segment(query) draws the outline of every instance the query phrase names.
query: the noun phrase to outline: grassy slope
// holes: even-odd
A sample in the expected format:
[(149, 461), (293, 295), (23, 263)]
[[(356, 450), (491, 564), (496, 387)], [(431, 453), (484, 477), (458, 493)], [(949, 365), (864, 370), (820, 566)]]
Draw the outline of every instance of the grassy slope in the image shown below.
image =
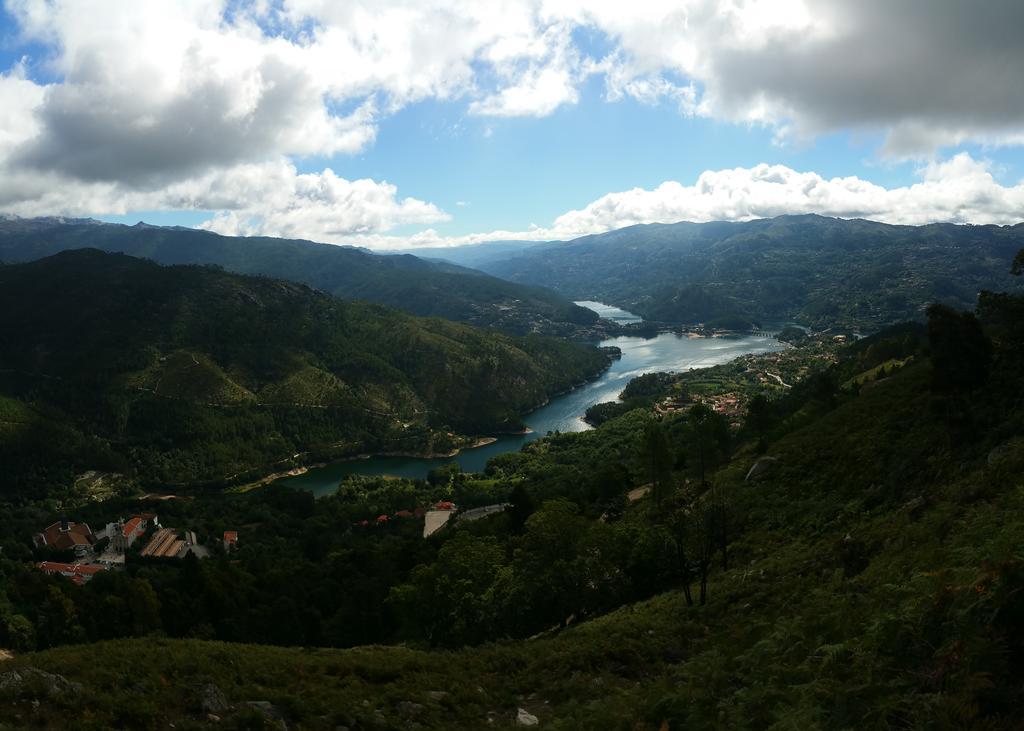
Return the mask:
[[(771, 445), (780, 467), (768, 478), (753, 485), (742, 480), (754, 456), (741, 453), (719, 476), (746, 528), (733, 544), (731, 570), (714, 574), (707, 607), (685, 608), (675, 590), (552, 636), (447, 653), (384, 647), (334, 651), (235, 646), (214, 643), (134, 640), (58, 649), (18, 658), (9, 665), (31, 664), (87, 684), (83, 696), (48, 702), (37, 714), (41, 726), (59, 727), (65, 706), (93, 720), (97, 729), (116, 724), (144, 728), (154, 716), (180, 717), (176, 728), (188, 728), (197, 682), (215, 681), (233, 702), (265, 699), (285, 707), (295, 728), (402, 727), (411, 719), (401, 701), (424, 704), (415, 720), (427, 727), (478, 729), (496, 712), (494, 726), (510, 726), (517, 706), (541, 716), (544, 728), (673, 728), (761, 728), (978, 726), (1011, 727), (1022, 695), (1020, 640), (1003, 632), (1024, 614), (1018, 595), (1024, 526), (1024, 443), (1012, 442), (990, 466), (986, 459), (990, 443), (950, 452), (940, 421), (928, 417), (927, 366), (910, 365), (829, 414), (802, 416), (812, 423)], [(17, 725), (31, 717), (27, 705), (0, 705), (0, 716)], [(437, 701), (427, 693), (438, 689), (450, 695)]]

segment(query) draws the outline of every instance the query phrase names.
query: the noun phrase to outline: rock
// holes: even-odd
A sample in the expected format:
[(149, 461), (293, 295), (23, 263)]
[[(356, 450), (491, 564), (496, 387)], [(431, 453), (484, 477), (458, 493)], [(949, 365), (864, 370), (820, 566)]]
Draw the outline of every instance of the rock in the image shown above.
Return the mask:
[(777, 466), (779, 461), (777, 457), (760, 457), (752, 466), (745, 477), (745, 482), (755, 482), (765, 478), (773, 472)]
[(516, 726), (533, 727), (539, 725), (539, 719), (534, 715), (522, 708), (518, 708), (516, 720)]
[(407, 716), (416, 716), (423, 712), (424, 708), (422, 704), (410, 701), (401, 701), (396, 706), (399, 712)]
[(208, 722), (214, 723), (218, 723), (221, 721), (221, 717), (217, 715), (212, 713), (208, 713), (206, 717)]
[(224, 694), (218, 686), (212, 683), (208, 683), (197, 686), (199, 701), (199, 706), (202, 713), (207, 714), (219, 714), (229, 710), (230, 706)]
[(444, 699), (448, 696), (448, 693), (444, 691), (427, 691), (426, 695), (431, 699), (436, 701), (440, 701)]
[(274, 722), (283, 731), (287, 731), (287, 724), (284, 719), (284, 714), (282, 710), (268, 701), (263, 700), (261, 701), (248, 701), (245, 705), (259, 712), (268, 720)]
[(921, 508), (925, 506), (926, 502), (924, 497), (918, 496), (907, 502), (899, 509), (898, 513), (903, 514), (915, 515)]
[(1007, 457), (1017, 445), (1018, 440), (1012, 439), (998, 445), (989, 452), (987, 456), (987, 465), (991, 467), (995, 465)]
[(0, 691), (6, 691), (19, 696), (32, 694), (52, 697), (66, 693), (78, 693), (82, 691), (82, 685), (68, 680), (61, 675), (48, 673), (33, 667), (27, 667), (0, 674)]

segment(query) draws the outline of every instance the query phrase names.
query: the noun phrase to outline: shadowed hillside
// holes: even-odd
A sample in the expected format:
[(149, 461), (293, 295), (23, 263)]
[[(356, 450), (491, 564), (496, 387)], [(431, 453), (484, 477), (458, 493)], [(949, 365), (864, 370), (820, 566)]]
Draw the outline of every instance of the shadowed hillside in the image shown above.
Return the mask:
[(607, 359), (596, 350), (533, 336), (522, 338), (489, 333), (438, 319), (419, 319), (376, 305), (345, 302), (292, 282), (235, 275), (204, 267), (163, 267), (141, 259), (86, 250), (63, 253), (37, 262), (0, 267), (0, 408), (3, 413), (5, 488), (66, 481), (72, 470), (107, 469), (137, 473), (142, 480), (168, 484), (229, 480), (276, 465), (363, 452), (447, 452), (462, 444), (462, 435), (520, 428), (520, 415), (560, 391), (602, 370)]
[(548, 290), (509, 282), (445, 262), (429, 261), (409, 255), (377, 255), (363, 249), (267, 237), (226, 237), (209, 232), (178, 227), (128, 226), (73, 219), (0, 219), (0, 262), (21, 262), (41, 258), (68, 249), (92, 248), (151, 259), (162, 264), (212, 264), (237, 273), (264, 275), (303, 283), (344, 299), (358, 299), (388, 305), (419, 316), (435, 316), (520, 334), (534, 333), (572, 335), (597, 321), (595, 314)]

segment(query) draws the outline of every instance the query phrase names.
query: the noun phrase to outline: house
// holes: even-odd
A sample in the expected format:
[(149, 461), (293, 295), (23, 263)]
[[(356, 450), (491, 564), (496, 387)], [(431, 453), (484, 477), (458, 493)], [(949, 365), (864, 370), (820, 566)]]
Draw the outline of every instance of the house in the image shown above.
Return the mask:
[(122, 519), (115, 523), (108, 524), (106, 533), (110, 540), (111, 548), (117, 553), (126, 553), (133, 543), (148, 530), (150, 526), (159, 526), (159, 521), (157, 515), (152, 513), (135, 514), (128, 519)]
[(66, 517), (46, 528), (44, 531), (33, 536), (33, 543), (37, 548), (50, 547), (60, 551), (72, 550), (79, 558), (88, 555), (97, 539), (87, 524), (70, 522)]
[(43, 561), (37, 564), (37, 568), (45, 573), (52, 575), (58, 574), (69, 578), (75, 583), (80, 585), (86, 583), (97, 573), (106, 569), (102, 566), (96, 565), (71, 564), (58, 562)]
[(223, 544), (225, 552), (229, 552), (237, 548), (238, 535), (238, 531), (224, 531), (223, 538)]

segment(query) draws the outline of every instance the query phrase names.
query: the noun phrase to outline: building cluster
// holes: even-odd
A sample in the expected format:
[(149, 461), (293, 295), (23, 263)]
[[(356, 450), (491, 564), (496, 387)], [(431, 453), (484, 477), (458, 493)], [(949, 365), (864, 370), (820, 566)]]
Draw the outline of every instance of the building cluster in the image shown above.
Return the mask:
[[(101, 571), (124, 567), (128, 551), (141, 539), (149, 536), (139, 555), (146, 558), (161, 559), (182, 558), (191, 553), (198, 558), (209, 557), (208, 549), (200, 545), (193, 531), (179, 531), (175, 528), (161, 526), (158, 516), (153, 513), (141, 513), (109, 523), (98, 533), (94, 533), (88, 524), (73, 522), (64, 517), (33, 536), (33, 544), (38, 549), (48, 549), (73, 555), (73, 562), (43, 561), (37, 563), (37, 568), (47, 574), (64, 576), (79, 584), (85, 584)], [(230, 551), (237, 547), (238, 531), (224, 531), (223, 543), (225, 551)]]

